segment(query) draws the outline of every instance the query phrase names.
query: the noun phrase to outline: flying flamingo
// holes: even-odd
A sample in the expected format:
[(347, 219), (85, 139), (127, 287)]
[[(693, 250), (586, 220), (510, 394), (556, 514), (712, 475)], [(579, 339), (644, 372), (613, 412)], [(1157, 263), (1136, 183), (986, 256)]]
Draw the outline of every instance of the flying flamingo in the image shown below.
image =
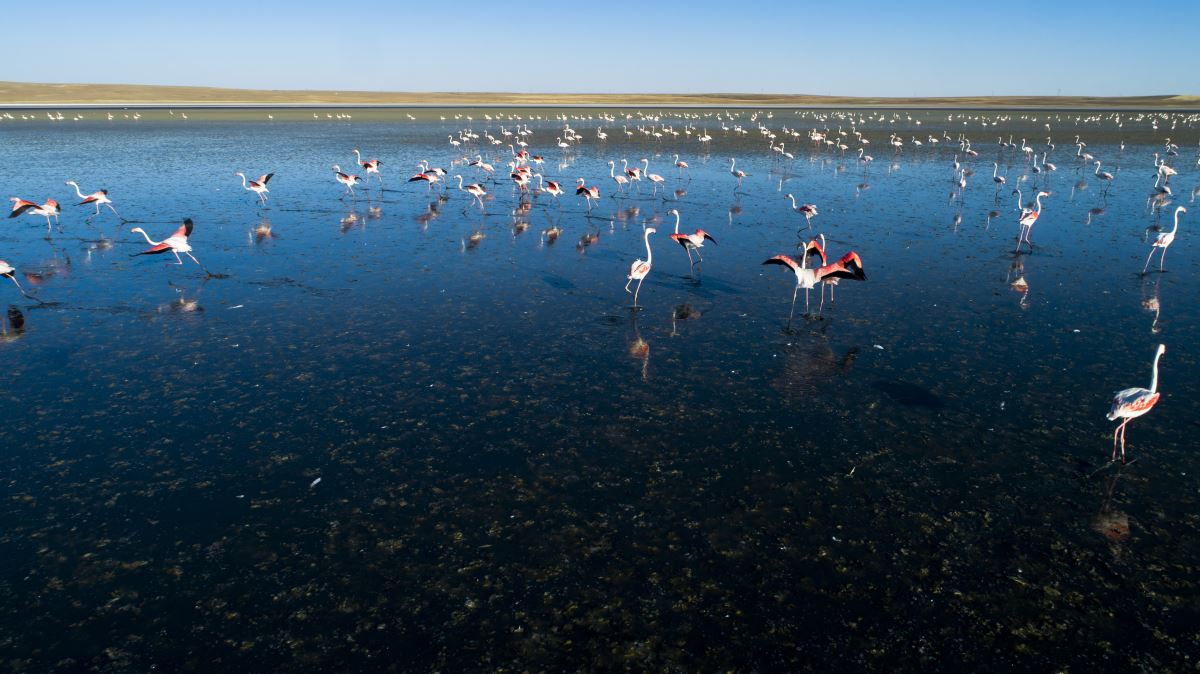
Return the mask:
[(78, 205), (90, 204), (95, 204), (95, 212), (92, 217), (99, 215), (101, 205), (103, 205), (111, 210), (120, 219), (124, 220), (115, 209), (112, 205), (112, 202), (107, 195), (108, 193), (107, 189), (102, 189), (96, 192), (86, 195), (83, 194), (76, 182), (72, 180), (69, 180), (64, 183), (74, 187), (81, 201)]
[(1023, 211), (1019, 221), (1020, 228), (1017, 246), (1015, 252), (1019, 252), (1022, 241), (1029, 245), (1031, 253), (1034, 247), (1029, 239), (1029, 235), (1033, 226), (1039, 217), (1042, 209), (1041, 200), (1042, 196), (1050, 196), (1049, 192), (1039, 191), (1035, 199), (1035, 209), (1031, 211)]
[(790, 267), (796, 276), (796, 286), (794, 292), (789, 324), (794, 316), (794, 311), (798, 290), (802, 288), (806, 290), (806, 315), (809, 311), (809, 292), (817, 283), (830, 276), (860, 280), (866, 280), (860, 258), (855, 252), (851, 251), (836, 262), (811, 269), (806, 267), (808, 254), (824, 256), (823, 249), (816, 240), (812, 240), (805, 247), (800, 264), (787, 255), (778, 255), (768, 259), (763, 264), (775, 264)]
[(193, 230), (193, 221), (188, 217), (170, 237), (161, 241), (153, 241), (142, 228), (134, 228), (129, 231), (136, 233), (141, 233), (152, 247), (135, 255), (159, 254), (169, 250), (174, 254), (179, 265), (183, 264), (178, 253), (184, 253), (203, 269), (203, 265), (191, 254), (192, 249), (187, 240)]
[(51, 217), (53, 216), (57, 224), (58, 216), (61, 212), (61, 208), (56, 200), (52, 199), (48, 199), (41, 205), (12, 196), (13, 207), (9, 217), (14, 218), (22, 214), (27, 212), (31, 215), (39, 215), (44, 216), (47, 220), (48, 233), (51, 231)]
[(583, 196), (587, 202), (589, 213), (592, 208), (592, 201), (600, 199), (600, 196), (598, 188), (594, 186), (589, 187), (585, 186), (585, 179), (580, 177), (577, 181), (576, 196)]
[(644, 235), (644, 239), (647, 252), (647, 260), (636, 259), (631, 266), (625, 291), (630, 292), (629, 286), (635, 278), (638, 282), (636, 289), (632, 292), (634, 296), (634, 302), (633, 306), (637, 308), (637, 299), (640, 288), (644, 279), (651, 269), (652, 261), (652, 251), (650, 247), (648, 239), (649, 235), (657, 231), (654, 227), (645, 228)]
[(1134, 387), (1118, 391), (1114, 395), (1110, 412), (1106, 415), (1109, 421), (1124, 419), (1114, 432), (1114, 443), (1113, 452), (1110, 462), (1116, 460), (1118, 439), (1120, 443), (1121, 462), (1125, 464), (1125, 428), (1132, 419), (1142, 416), (1152, 409), (1159, 399), (1161, 394), (1157, 392), (1159, 360), (1166, 350), (1165, 344), (1158, 344), (1153, 364), (1152, 377), (1150, 389)]
[(1174, 241), (1177, 231), (1179, 223), (1179, 214), (1187, 212), (1185, 207), (1179, 206), (1176, 210), (1174, 216), (1174, 225), (1171, 231), (1159, 233), (1152, 244), (1151, 252), (1148, 256), (1142, 273), (1145, 274), (1151, 259), (1156, 248), (1161, 249), (1160, 262), (1160, 272), (1163, 271), (1163, 262), (1167, 249)]
[(0, 275), (9, 278), (18, 288), (22, 295), (28, 298), (37, 300), (37, 298), (29, 295), (26, 292), (17, 280), (15, 276), (15, 269), (8, 263), (0, 259)]
[(752, 174), (748, 174), (735, 168), (736, 164), (736, 159), (731, 157), (731, 166), (729, 170), (731, 174), (737, 181), (737, 185), (740, 189), (743, 179)]
[(355, 148), (351, 151), (356, 155), (357, 163), (365, 170), (367, 179), (373, 174), (377, 176), (381, 189), (383, 185), (382, 178), (379, 168), (381, 163), (378, 159), (372, 159), (365, 161), (362, 160), (361, 154), (358, 148)]
[(475, 201), (477, 201), (482, 210), (484, 206), (482, 198), (487, 195), (486, 191), (480, 184), (469, 184), (464, 188), (463, 183), (463, 179), (461, 175), (455, 175), (454, 178), (458, 180), (458, 188), (472, 196)]
[(615, 163), (611, 159), (608, 163), (610, 167), (610, 177), (617, 186), (617, 190), (623, 190), (625, 186), (629, 182), (625, 175), (621, 175), (619, 176), (615, 174)]
[(347, 188), (342, 198), (347, 194), (354, 196), (353, 186), (361, 181), (360, 177), (356, 175), (350, 175), (342, 172), (339, 166), (335, 164), (332, 168), (335, 172), (335, 179)]
[(811, 228), (811, 218), (819, 214), (817, 207), (813, 204), (808, 203), (797, 206), (795, 197), (790, 193), (785, 196), (791, 200), (793, 210), (798, 213), (802, 214), (806, 219), (807, 223)]
[(671, 239), (679, 244), (684, 248), (688, 255), (690, 264), (694, 264), (692, 257), (692, 250), (695, 250), (697, 256), (700, 262), (704, 262), (700, 254), (699, 250), (703, 245), (705, 240), (712, 241), (715, 246), (716, 242), (715, 239), (702, 229), (696, 229), (695, 233), (691, 234), (684, 234), (679, 232), (680, 218), (679, 212), (675, 209), (668, 210), (668, 215), (674, 215), (676, 220), (674, 233), (670, 235)]
[(258, 196), (260, 205), (265, 205), (267, 199), (266, 195), (269, 191), (267, 187), (267, 182), (273, 177), (274, 173), (269, 173), (261, 176), (255, 180), (249, 181), (248, 182), (243, 172), (235, 172), (234, 176), (239, 176), (242, 178), (243, 188), (249, 191), (255, 192)]

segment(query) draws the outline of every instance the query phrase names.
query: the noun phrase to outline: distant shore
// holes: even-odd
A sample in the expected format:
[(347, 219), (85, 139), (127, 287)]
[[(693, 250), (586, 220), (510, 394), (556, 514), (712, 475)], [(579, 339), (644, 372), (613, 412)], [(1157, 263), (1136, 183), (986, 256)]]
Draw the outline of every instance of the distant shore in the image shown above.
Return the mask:
[(763, 108), (794, 107), (1001, 109), (1200, 110), (1200, 95), (1174, 95), (1121, 97), (1065, 96), (987, 96), (895, 98), (773, 94), (710, 93), (698, 94), (560, 94), (460, 92), (393, 92), (229, 89), (221, 88), (117, 84), (37, 84), (0, 81), (0, 108), (86, 107), (91, 108), (152, 107), (211, 108), (236, 107), (449, 107), (474, 106), (521, 107), (631, 107), (635, 106)]

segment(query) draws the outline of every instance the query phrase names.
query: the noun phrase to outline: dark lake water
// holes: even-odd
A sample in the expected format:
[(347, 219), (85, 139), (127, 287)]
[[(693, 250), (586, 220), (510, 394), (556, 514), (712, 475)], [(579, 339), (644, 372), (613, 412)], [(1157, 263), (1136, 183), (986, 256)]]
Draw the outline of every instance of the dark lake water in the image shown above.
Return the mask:
[[(33, 215), (2, 222), (0, 252), (41, 305), (0, 278), (0, 402), (0, 670), (26, 672), (124, 671), (801, 670), (1188, 670), (1200, 663), (1200, 408), (1199, 209), (1184, 215), (1162, 272), (1139, 275), (1154, 236), (1196, 194), (1196, 116), (1050, 112), (672, 111), (631, 110), (533, 110), (349, 111), (351, 120), (303, 111), (144, 113), (0, 121), (5, 196), (63, 202), (61, 233)], [(863, 260), (866, 282), (847, 280), (788, 324), (794, 276), (762, 261), (823, 233), (832, 260), (853, 249)], [(1113, 390), (1147, 385), (1157, 343), (1164, 343), (1158, 407), (1128, 427), (1129, 466), (1107, 466), (1115, 424), (1105, 420)], [(476, 183), (483, 174), (460, 161), (469, 151), (497, 166), (483, 212), (465, 193), (405, 182), (422, 158)], [(509, 144), (522, 130), (546, 177), (563, 182), (566, 196), (519, 197), (508, 179)], [(130, 257), (147, 246), (132, 226), (165, 238), (186, 217), (194, 218), (193, 253), (216, 278), (168, 256)], [(354, 167), (353, 147), (382, 160), (383, 184), (342, 200), (330, 166)], [(1030, 202), (1037, 186), (1051, 193), (1032, 233), (1035, 252), (1015, 257), (1017, 184)], [(614, 200), (607, 162), (625, 158), (667, 179)], [(694, 270), (670, 234), (674, 210), (715, 238)], [(634, 312), (624, 284), (650, 224), (654, 259)], [(1168, 137), (1179, 146), (1169, 206), (1148, 200)], [(66, 179), (91, 192), (105, 187), (127, 224), (105, 211), (88, 223)], [(275, 173), (264, 210), (233, 172)], [(997, 145), (1012, 134), (1058, 167), (1035, 175), (1022, 150)], [(845, 152), (809, 140), (809, 130), (847, 131)], [(572, 188), (580, 176), (603, 193), (591, 214)], [(1107, 189), (1076, 153), (1092, 153), (1115, 178)], [(819, 206), (810, 230), (784, 194)], [(959, 195), (952, 164), (956, 157), (974, 173)], [(567, 150), (560, 114), (582, 138)], [(864, 171), (852, 127), (870, 142)], [(958, 153), (961, 133), (972, 139), (977, 158)], [(736, 189), (728, 159), (751, 175)], [(449, 145), (466, 128), (480, 140)], [(1008, 183), (993, 187), (993, 161)]]

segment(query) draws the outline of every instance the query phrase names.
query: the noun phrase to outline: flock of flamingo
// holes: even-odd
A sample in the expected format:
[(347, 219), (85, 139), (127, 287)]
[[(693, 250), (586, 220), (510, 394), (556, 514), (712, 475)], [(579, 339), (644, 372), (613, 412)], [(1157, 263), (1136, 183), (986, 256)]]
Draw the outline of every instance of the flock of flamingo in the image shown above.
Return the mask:
[[(466, 184), (463, 177), (422, 160), (407, 182), (424, 184), (427, 190), (441, 189), (441, 199), (448, 199), (450, 178), (457, 181), (456, 189), (471, 199), (467, 207), (476, 206), (483, 212), (490, 186), (498, 184), (495, 165), (483, 159), (488, 146), (507, 145), (509, 152), (492, 161), (505, 161), (509, 179), (520, 205), (529, 208), (530, 200), (544, 195), (556, 200), (566, 192), (559, 181), (546, 179), (541, 170), (547, 158), (530, 152), (527, 140), (533, 132), (527, 124), (517, 124), (515, 132), (501, 125), (499, 137), (485, 129), (483, 136), (467, 128), (449, 136), (449, 145), (458, 156), (450, 164), (479, 172), (479, 181)], [(858, 128), (866, 113), (807, 114), (827, 121), (824, 130), (772, 129), (765, 124), (774, 114), (758, 112), (748, 117), (780, 162), (795, 160), (784, 143), (811, 143), (814, 151), (840, 153), (857, 150), (857, 161), (866, 175), (874, 158), (866, 152), (870, 141)], [(826, 285), (832, 290), (842, 279), (866, 281), (863, 260), (852, 250), (830, 263), (823, 234), (802, 237), (795, 254), (776, 254), (761, 264), (785, 267), (796, 277), (788, 322), (792, 322), (800, 289), (805, 290), (806, 315), (810, 312), (809, 291), (820, 287), (822, 309)], [(1110, 462), (1125, 461), (1125, 430), (1130, 421), (1149, 412), (1159, 400), (1158, 365), (1167, 348), (1160, 343), (1154, 355), (1150, 388), (1127, 388), (1116, 393), (1107, 419), (1121, 421), (1113, 434), (1113, 451)], [(887, 142), (896, 154), (926, 146), (953, 148), (953, 198), (961, 199), (974, 172), (966, 163), (980, 153), (963, 132), (954, 137), (944, 130), (940, 137), (930, 134), (923, 142), (913, 135), (907, 143), (894, 132)], [(648, 158), (631, 164), (622, 158), (619, 173), (614, 160), (607, 160), (613, 198), (625, 197), (643, 181), (651, 183), (655, 198), (668, 179), (650, 171)], [(637, 132), (656, 142), (679, 139), (682, 134), (706, 147), (713, 137), (690, 121), (680, 129), (653, 116), (641, 116), (633, 131), (623, 124), (623, 133), (631, 139)], [(333, 164), (333, 179), (343, 188), (341, 198), (356, 198), (355, 187), (370, 189), (371, 178), (383, 190), (382, 161), (364, 158), (358, 147), (353, 149), (354, 162), (365, 178)], [(129, 231), (142, 235), (150, 247), (136, 255), (172, 254), (180, 266), (183, 254), (202, 267), (190, 244), (194, 223), (189, 217), (167, 238), (157, 241), (139, 227)], [(1053, 196), (1048, 188), (1036, 190), (1032, 204), (1023, 203), (1018, 185), (1015, 256), (1021, 256), (1023, 245), (1035, 251), (1029, 235), (1043, 213), (1043, 199)], [(1168, 162), (1180, 149), (1167, 139), (1161, 157), (1155, 152), (1149, 204), (1160, 209), (1171, 202), (1170, 178), (1178, 173)], [(638, 310), (639, 291), (653, 267), (652, 237), (657, 227), (643, 226), (644, 259), (638, 258), (629, 266), (625, 290), (632, 295), (632, 310)], [(1050, 174), (1059, 168), (1047, 159), (1056, 147), (1049, 136), (1040, 152), (1022, 139), (1019, 144), (1001, 137), (997, 141), (998, 151), (1022, 152), (1033, 174)], [(680, 230), (681, 214), (675, 207), (666, 212), (676, 219), (670, 240), (682, 247), (692, 268), (703, 262), (701, 248), (717, 240), (701, 228), (689, 234)], [(13, 197), (10, 218), (27, 215), (45, 219), (48, 239), (59, 224), (62, 208), (54, 197), (39, 202)], [(1117, 177), (1100, 169), (1103, 162), (1086, 152), (1087, 144), (1075, 136), (1073, 159), (1079, 168), (1094, 167), (1092, 175), (1108, 192)], [(1159, 271), (1165, 270), (1165, 254), (1177, 237), (1183, 205), (1174, 210), (1174, 227), (1155, 236), (1142, 272), (1147, 274), (1155, 252), (1159, 253)], [(66, 180), (83, 206), (93, 206), (88, 222), (106, 208), (124, 222), (105, 188), (86, 195), (74, 180)], [(238, 170), (242, 188), (254, 195), (260, 208), (268, 204), (269, 184), (276, 173), (266, 173), (251, 180)], [(581, 177), (575, 180), (575, 194), (585, 201), (588, 218), (601, 198), (601, 189)], [(584, 139), (562, 114), (562, 130), (555, 143), (559, 152), (568, 152)], [(727, 112), (715, 114), (723, 132), (737, 136), (753, 134), (752, 129), (729, 123), (741, 119)], [(798, 204), (793, 194), (787, 194), (793, 211), (804, 217), (808, 229), (819, 214), (817, 204)], [(730, 157), (728, 171), (736, 193), (751, 174), (737, 168), (737, 159)], [(11, 280), (25, 297), (43, 302), (23, 289), (11, 264), (0, 260), (0, 274)], [(997, 202), (1007, 181), (994, 161), (992, 180)], [(678, 153), (672, 155), (676, 177), (690, 176), (690, 166)], [(830, 130), (828, 120), (839, 115), (849, 122), (850, 130)], [(596, 140), (602, 143), (608, 138), (603, 126), (596, 127)], [(613, 125), (618, 118), (603, 114), (600, 119)], [(561, 230), (555, 227), (544, 234), (553, 239)], [(1114, 113), (1119, 128), (1122, 123), (1119, 113)], [(810, 257), (820, 261), (810, 267)], [(872, 113), (884, 122), (883, 113)]]

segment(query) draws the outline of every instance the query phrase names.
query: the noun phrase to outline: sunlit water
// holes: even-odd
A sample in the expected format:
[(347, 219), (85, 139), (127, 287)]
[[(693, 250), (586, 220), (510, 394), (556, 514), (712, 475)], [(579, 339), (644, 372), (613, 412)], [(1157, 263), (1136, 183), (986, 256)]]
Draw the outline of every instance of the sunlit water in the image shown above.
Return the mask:
[[(1185, 215), (1163, 272), (1139, 276), (1154, 231), (1193, 196), (1196, 129), (1185, 116), (1082, 120), (1079, 113), (1008, 113), (995, 128), (941, 113), (774, 113), (723, 121), (703, 111), (604, 122), (565, 110), (583, 142), (563, 152), (557, 111), (490, 111), (526, 119), (483, 120), (483, 111), (353, 112), (354, 119), (312, 119), (312, 111), (170, 114), (1, 122), (5, 196), (63, 201), (62, 230), (47, 241), (44, 218), (4, 220), (0, 252), (44, 306), (0, 278), (0, 305), (11, 306), (1, 342), (0, 669), (8, 671), (194, 671), (720, 670), (1193, 668), (1200, 656), (1198, 434), (1197, 212)], [(524, 217), (507, 176), (508, 144), (478, 149), (498, 169), (484, 215), (465, 193), (406, 183), (421, 158), (477, 182), (446, 137), (466, 128), (499, 132), (531, 128), (526, 140), (567, 195), (537, 197)], [(864, 261), (867, 282), (845, 281), (805, 318), (803, 292), (789, 328), (792, 274), (761, 262), (823, 232), (832, 258), (854, 249)], [(1131, 466), (1107, 468), (1113, 424), (1104, 419), (1114, 389), (1149, 385), (1151, 357), (1162, 341), (1161, 403), (1128, 429)], [(218, 279), (168, 256), (130, 257), (146, 247), (134, 225), (161, 239), (192, 216), (194, 254)], [(354, 167), (353, 147), (382, 160), (384, 185), (343, 200), (330, 166)], [(615, 200), (606, 161), (645, 159), (667, 184)], [(1014, 257), (1017, 183), (1030, 201), (1036, 184), (1052, 193), (1032, 234), (1035, 253)], [(1151, 209), (1152, 156), (1169, 136), (1180, 145), (1172, 205)], [(868, 171), (854, 157), (808, 141), (808, 131), (855, 124), (870, 141)], [(673, 209), (715, 238), (694, 270), (669, 235)], [(655, 262), (633, 313), (623, 287), (649, 224)], [(87, 224), (66, 178), (90, 192), (105, 186), (127, 224), (106, 211)], [(1057, 172), (1034, 175), (1021, 151), (996, 146), (1012, 132), (1040, 152), (1052, 135)], [(951, 167), (962, 132), (979, 152), (960, 200)], [(265, 211), (232, 174), (276, 172)], [(1076, 159), (1075, 134), (1116, 178), (1109, 191)], [(590, 217), (572, 188), (578, 176), (603, 192)], [(819, 205), (810, 231), (783, 195)], [(771, 151), (758, 123), (775, 132), (795, 161)], [(637, 129), (666, 124), (681, 134), (656, 140)], [(751, 174), (737, 191), (728, 158)], [(1008, 183), (997, 191), (990, 179), (994, 160)], [(893, 130), (906, 142), (902, 153), (886, 143)], [(692, 165), (680, 176), (673, 153)]]

